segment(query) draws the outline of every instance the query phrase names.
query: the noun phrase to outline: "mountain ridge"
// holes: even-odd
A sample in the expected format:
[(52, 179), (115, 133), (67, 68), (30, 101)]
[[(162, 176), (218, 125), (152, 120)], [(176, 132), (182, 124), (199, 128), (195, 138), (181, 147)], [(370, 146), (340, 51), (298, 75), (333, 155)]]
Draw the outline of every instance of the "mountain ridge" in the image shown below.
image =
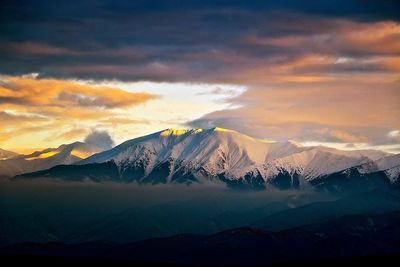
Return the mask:
[(5, 160), (19, 156), (19, 154), (15, 152), (3, 149), (0, 148), (0, 161), (3, 160)]
[(13, 157), (4, 160), (0, 160), (0, 176), (13, 176), (25, 173), (38, 171), (50, 168), (62, 164), (72, 164), (94, 153), (100, 152), (101, 149), (83, 142), (78, 141), (68, 144), (63, 144), (55, 148), (48, 148), (40, 151), (36, 151), (27, 155), (19, 154)]
[[(67, 180), (78, 170), (80, 177), (73, 180), (86, 180), (149, 183), (153, 184), (164, 183), (195, 183), (220, 182), (230, 185), (248, 186), (258, 189), (263, 189), (271, 185), (283, 189), (308, 187), (313, 180), (319, 180), (356, 167), (361, 176), (372, 173), (381, 172), (389, 182), (396, 184), (400, 178), (396, 168), (400, 165), (400, 155), (392, 154), (375, 150), (359, 150), (347, 151), (321, 146), (310, 147), (300, 146), (292, 141), (282, 142), (268, 142), (251, 137), (232, 130), (215, 127), (210, 129), (167, 129), (144, 136), (128, 140), (109, 150), (103, 151), (76, 162), (74, 166), (56, 167), (58, 175), (64, 167), (66, 174), (63, 178)], [(100, 178), (90, 172), (91, 164), (98, 167), (107, 168), (113, 176)], [(48, 171), (24, 174), (20, 177), (42, 177), (57, 178), (50, 168)]]

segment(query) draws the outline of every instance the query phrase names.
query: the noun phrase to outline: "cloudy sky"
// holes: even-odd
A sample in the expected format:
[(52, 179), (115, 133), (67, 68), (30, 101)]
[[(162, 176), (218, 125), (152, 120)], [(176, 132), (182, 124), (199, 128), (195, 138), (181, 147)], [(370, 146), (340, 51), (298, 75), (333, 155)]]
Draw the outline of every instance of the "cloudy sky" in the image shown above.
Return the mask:
[(94, 130), (109, 132), (116, 143), (165, 128), (218, 127), (230, 128), (258, 138), (273, 140), (295, 140), (309, 145), (323, 144), (346, 149), (375, 148), (400, 153), (400, 4), (396, 1), (343, 0), (335, 1), (177, 1), (117, 1), (113, 0), (71, 1), (6, 1), (0, 2), (0, 148), (22, 152), (82, 140)]

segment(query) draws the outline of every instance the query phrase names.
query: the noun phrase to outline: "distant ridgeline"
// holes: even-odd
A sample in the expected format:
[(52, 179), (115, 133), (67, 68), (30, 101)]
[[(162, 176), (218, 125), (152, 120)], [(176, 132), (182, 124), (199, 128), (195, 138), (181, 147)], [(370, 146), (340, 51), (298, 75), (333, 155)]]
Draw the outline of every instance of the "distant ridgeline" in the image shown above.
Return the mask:
[[(97, 153), (91, 148), (80, 149), (80, 157), (75, 155), (78, 150), (71, 149), (55, 153), (49, 150), (46, 158), (37, 155), (33, 160), (25, 157), (22, 163), (27, 165), (31, 162), (45, 160), (50, 163), (36, 169), (25, 167), (25, 171), (17, 171), (17, 179), (49, 178), (76, 181), (112, 182), (157, 184), (174, 183), (190, 184), (195, 183), (219, 183), (240, 189), (266, 189), (270, 188), (293, 189), (315, 188), (336, 192), (366, 190), (377, 187), (398, 187), (400, 179), (400, 154), (392, 154), (375, 150), (344, 151), (321, 146), (305, 147), (291, 141), (283, 142), (268, 142), (250, 137), (229, 129), (213, 128), (209, 129), (193, 129), (189, 130), (169, 129), (127, 141), (109, 150)], [(0, 161), (1, 171), (14, 159)], [(83, 153), (89, 152), (91, 156), (83, 159)]]

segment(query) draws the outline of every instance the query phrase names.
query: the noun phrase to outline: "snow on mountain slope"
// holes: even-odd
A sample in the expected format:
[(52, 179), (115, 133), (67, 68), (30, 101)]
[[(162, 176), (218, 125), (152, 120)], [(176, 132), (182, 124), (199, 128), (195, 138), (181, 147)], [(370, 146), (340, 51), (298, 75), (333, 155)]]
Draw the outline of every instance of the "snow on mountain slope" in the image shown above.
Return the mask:
[(400, 183), (400, 165), (385, 170), (385, 173), (389, 179), (392, 184), (399, 185)]
[(367, 158), (374, 161), (390, 155), (393, 155), (391, 154), (383, 151), (377, 150), (341, 150), (333, 148), (321, 146), (316, 147), (318, 148), (322, 151), (329, 152), (333, 154), (340, 155), (342, 155), (355, 158)]
[(112, 149), (92, 156), (80, 162), (80, 164), (108, 162), (112, 161), (117, 165), (122, 176), (126, 178), (141, 181), (152, 175), (165, 176), (165, 182), (170, 182), (175, 173), (196, 175), (195, 180), (199, 180), (199, 171), (209, 177), (214, 177), (222, 174), (227, 180), (237, 180), (247, 175), (249, 180), (259, 175), (266, 181), (275, 178), (283, 173), (290, 176), (299, 176), (306, 180), (311, 180), (315, 178), (367, 163), (371, 163), (390, 154), (376, 150), (343, 151), (322, 146), (314, 147), (304, 147), (292, 141), (272, 143), (265, 142), (239, 133), (235, 131), (221, 128), (213, 128), (211, 129), (193, 129), (189, 130), (175, 129), (169, 129), (127, 141)]
[(358, 171), (361, 173), (370, 173), (375, 172), (384, 171), (386, 175), (392, 184), (398, 184), (400, 181), (400, 154), (397, 154), (393, 155), (389, 155), (381, 158), (375, 161), (363, 164), (357, 167)]
[(357, 151), (343, 151), (325, 147), (319, 146), (317, 147), (310, 147), (300, 152), (291, 154), (287, 156), (275, 159), (266, 163), (260, 168), (258, 168), (261, 174), (264, 178), (266, 180), (284, 171), (290, 175), (299, 175), (307, 180), (324, 175), (332, 173), (365, 163), (369, 163), (388, 155), (388, 154), (384, 152), (371, 150)]
[(19, 174), (47, 169), (60, 164), (71, 164), (100, 151), (100, 149), (82, 142), (76, 142), (71, 144), (62, 145), (57, 148), (50, 148), (27, 155), (19, 155), (15, 157), (0, 161), (0, 176), (14, 176)]
[(144, 176), (152, 172), (156, 166), (164, 162), (169, 162), (170, 174), (173, 174), (173, 168), (177, 166), (183, 166), (195, 170), (202, 169), (211, 175), (215, 175), (224, 172), (235, 170), (247, 170), (251, 167), (256, 165), (263, 164), (266, 160), (288, 155), (303, 148), (297, 146), (291, 143), (267, 143), (239, 133), (235, 131), (221, 128), (214, 128), (210, 129), (197, 129), (187, 130), (169, 129), (145, 136), (127, 141), (116, 147), (108, 151), (102, 152), (80, 162), (80, 164), (114, 161), (122, 170), (133, 165), (144, 167)]
[(394, 155), (390, 155), (379, 159), (375, 161), (375, 162), (377, 166), (378, 170), (385, 170), (390, 169), (394, 167), (400, 166), (400, 154), (396, 154)]
[(368, 173), (380, 171), (384, 171), (395, 167), (400, 166), (400, 154), (391, 154), (372, 161), (368, 161), (362, 164), (356, 165), (355, 165), (360, 173)]
[[(393, 181), (398, 180), (395, 167), (400, 165), (400, 156), (374, 150), (344, 151), (321, 146), (313, 147), (304, 147), (292, 141), (271, 143), (256, 139), (231, 130), (219, 128), (182, 130), (178, 129), (168, 129), (141, 137), (129, 140), (109, 150), (95, 154), (87, 158), (77, 162), (72, 166), (59, 167), (35, 173), (26, 174), (25, 177), (61, 177), (65, 180), (74, 180), (81, 181), (92, 180), (97, 182), (106, 181), (147, 183), (157, 184), (162, 183), (224, 182), (230, 186), (249, 186), (256, 189), (260, 189), (271, 186), (283, 189), (296, 188), (303, 186), (324, 185), (335, 186), (346, 178), (347, 169), (354, 176), (381, 172), (370, 176), (388, 181), (389, 174)], [(41, 155), (30, 155), (36, 160), (40, 160)], [(332, 179), (332, 183), (324, 183), (325, 179)], [(50, 154), (54, 151), (44, 151)]]
[(13, 158), (19, 155), (20, 154), (18, 154), (14, 152), (5, 150), (0, 148), (0, 161), (2, 160), (6, 160), (12, 158)]

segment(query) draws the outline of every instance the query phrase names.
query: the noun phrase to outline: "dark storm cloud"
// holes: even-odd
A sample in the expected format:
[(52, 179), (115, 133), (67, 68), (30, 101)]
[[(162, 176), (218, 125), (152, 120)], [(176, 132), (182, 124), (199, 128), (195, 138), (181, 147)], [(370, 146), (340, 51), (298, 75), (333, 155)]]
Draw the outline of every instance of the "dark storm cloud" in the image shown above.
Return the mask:
[[(0, 73), (13, 75), (34, 72), (38, 72), (41, 76), (100, 79), (144, 80), (195, 81), (218, 80), (229, 66), (231, 72), (239, 71), (271, 56), (294, 55), (301, 53), (301, 49), (289, 49), (278, 46), (261, 46), (242, 41), (249, 36), (270, 37), (317, 34), (338, 27), (329, 21), (337, 18), (361, 21), (399, 20), (400, 8), (396, 1), (287, 1), (80, 1), (72, 4), (68, 1), (2, 1), (0, 8)], [(307, 19), (310, 16), (325, 19)]]

